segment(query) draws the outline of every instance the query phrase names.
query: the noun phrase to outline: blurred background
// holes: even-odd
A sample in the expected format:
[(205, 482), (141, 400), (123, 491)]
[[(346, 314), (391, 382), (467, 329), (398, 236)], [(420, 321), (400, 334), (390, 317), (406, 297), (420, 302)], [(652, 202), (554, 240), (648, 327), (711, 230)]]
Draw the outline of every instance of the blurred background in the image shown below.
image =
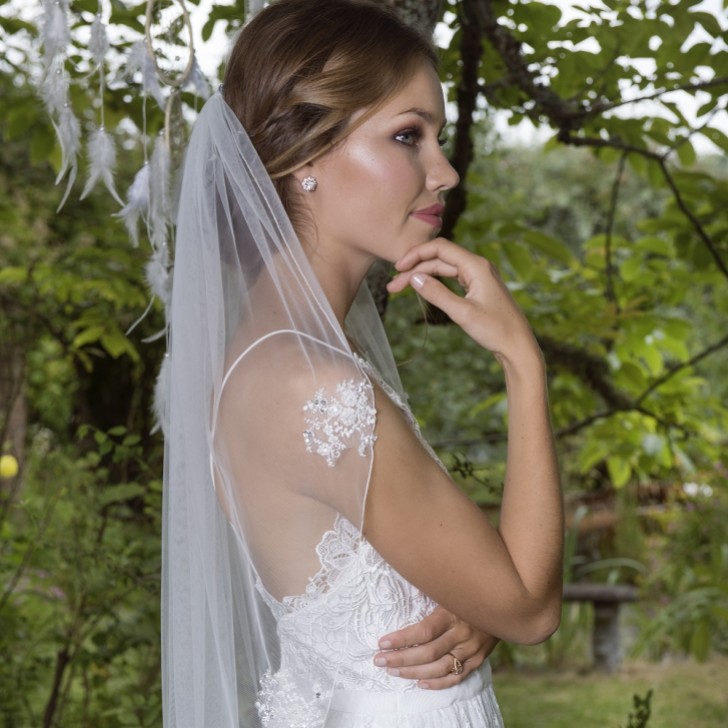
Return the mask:
[[(532, 323), (548, 363), (552, 410), (567, 502), (566, 588), (561, 629), (537, 648), (500, 645), (492, 657), (497, 692), (508, 728), (593, 726), (718, 727), (728, 720), (728, 92), (728, 17), (722, 2), (628, 0), (570, 3), (465, 0), (417, 3), (393, 2), (437, 39), (449, 113), (447, 150), (463, 181), (448, 197), (444, 234), (494, 261)], [(162, 441), (153, 410), (156, 376), (165, 351), (164, 305), (173, 257), (174, 176), (195, 111), (220, 81), (225, 50), (250, 9), (240, 2), (88, 0), (0, 1), (0, 622), (0, 727), (160, 726), (159, 593)], [(434, 310), (423, 309), (411, 292), (387, 298), (379, 270), (371, 278), (412, 405), (425, 433), (464, 489), (497, 521), (505, 448), (506, 396), (499, 367)]]

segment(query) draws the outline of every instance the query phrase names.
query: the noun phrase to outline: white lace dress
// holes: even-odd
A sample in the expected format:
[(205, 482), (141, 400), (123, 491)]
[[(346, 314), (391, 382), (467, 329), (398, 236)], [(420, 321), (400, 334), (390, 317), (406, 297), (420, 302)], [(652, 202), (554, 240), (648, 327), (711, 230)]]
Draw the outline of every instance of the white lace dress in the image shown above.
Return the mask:
[[(504, 725), (493, 690), (488, 662), (454, 688), (427, 691), (416, 687), (415, 681), (391, 676), (382, 668), (372, 664), (381, 636), (421, 620), (435, 608), (435, 603), (396, 572), (343, 516), (338, 516), (332, 529), (325, 533), (317, 549), (321, 567), (302, 595), (275, 600), (259, 581), (258, 589), (275, 617), (281, 648), (280, 668), (263, 676), (256, 706), (265, 728), (475, 728), (495, 728)], [(307, 430), (304, 435), (308, 449), (334, 462), (345, 446), (356, 446), (357, 425), (373, 415), (361, 383), (345, 382), (333, 393), (320, 392), (305, 406)], [(380, 386), (408, 415), (416, 430), (414, 419), (399, 397), (377, 377)], [(369, 366), (370, 377), (376, 376)]]

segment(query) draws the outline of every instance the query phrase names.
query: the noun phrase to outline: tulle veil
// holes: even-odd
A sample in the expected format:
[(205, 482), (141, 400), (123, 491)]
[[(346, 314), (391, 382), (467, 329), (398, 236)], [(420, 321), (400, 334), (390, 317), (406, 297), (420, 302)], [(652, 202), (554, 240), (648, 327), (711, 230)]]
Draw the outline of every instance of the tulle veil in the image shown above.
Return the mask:
[[(264, 593), (279, 598), (301, 592), (317, 569), (315, 546), (329, 525), (327, 517), (306, 522), (296, 516), (287, 487), (307, 491), (320, 487), (345, 488), (347, 516), (361, 530), (373, 448), (343, 456), (332, 469), (323, 458), (306, 457), (304, 393), (314, 394), (335, 380), (364, 381), (363, 359), (396, 391), (401, 389), (389, 346), (369, 291), (363, 283), (343, 330), (334, 316), (265, 169), (239, 121), (218, 91), (209, 99), (197, 119), (186, 155), (179, 204), (170, 322), (164, 486), (163, 577), (163, 696), (166, 728), (227, 728), (300, 725), (280, 716), (263, 722), (255, 703), (264, 676), (278, 669), (281, 658), (274, 618)], [(362, 443), (373, 443), (373, 420), (362, 434)], [(332, 685), (315, 686), (324, 699)]]

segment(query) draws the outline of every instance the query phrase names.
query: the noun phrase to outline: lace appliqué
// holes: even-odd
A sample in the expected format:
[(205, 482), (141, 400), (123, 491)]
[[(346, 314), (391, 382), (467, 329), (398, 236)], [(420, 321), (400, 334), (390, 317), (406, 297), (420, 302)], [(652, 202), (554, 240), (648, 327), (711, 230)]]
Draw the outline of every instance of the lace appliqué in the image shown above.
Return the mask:
[(292, 675), (287, 671), (282, 670), (275, 673), (268, 672), (261, 678), (259, 691), (255, 705), (264, 728), (318, 728), (323, 725), (330, 694), (314, 684), (310, 689), (310, 697), (302, 694)]
[(304, 405), (306, 429), (303, 433), (305, 445), (308, 452), (321, 455), (326, 460), (328, 467), (333, 467), (343, 452), (358, 434), (359, 440), (357, 448), (360, 456), (365, 456), (367, 449), (374, 444), (376, 437), (372, 432), (376, 419), (376, 409), (371, 405), (372, 393), (372, 384), (367, 380), (356, 381), (352, 379), (338, 383), (335, 396), (329, 396), (324, 388), (317, 390), (315, 396)]

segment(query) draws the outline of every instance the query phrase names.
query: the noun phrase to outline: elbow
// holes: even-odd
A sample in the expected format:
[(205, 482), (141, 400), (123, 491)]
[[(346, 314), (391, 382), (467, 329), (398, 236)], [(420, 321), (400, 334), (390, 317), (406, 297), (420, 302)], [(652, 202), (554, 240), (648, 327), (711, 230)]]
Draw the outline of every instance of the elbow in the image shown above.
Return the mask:
[(535, 615), (530, 619), (524, 634), (524, 639), (520, 640), (521, 644), (534, 645), (544, 642), (556, 632), (560, 625), (561, 617), (561, 606), (560, 601), (554, 606), (550, 605), (539, 613)]
[(523, 615), (519, 637), (516, 641), (521, 644), (534, 645), (544, 642), (556, 632), (560, 625), (562, 611), (561, 606), (561, 595), (560, 591), (556, 594), (551, 595), (546, 599), (533, 605), (533, 609), (528, 610), (528, 613)]

